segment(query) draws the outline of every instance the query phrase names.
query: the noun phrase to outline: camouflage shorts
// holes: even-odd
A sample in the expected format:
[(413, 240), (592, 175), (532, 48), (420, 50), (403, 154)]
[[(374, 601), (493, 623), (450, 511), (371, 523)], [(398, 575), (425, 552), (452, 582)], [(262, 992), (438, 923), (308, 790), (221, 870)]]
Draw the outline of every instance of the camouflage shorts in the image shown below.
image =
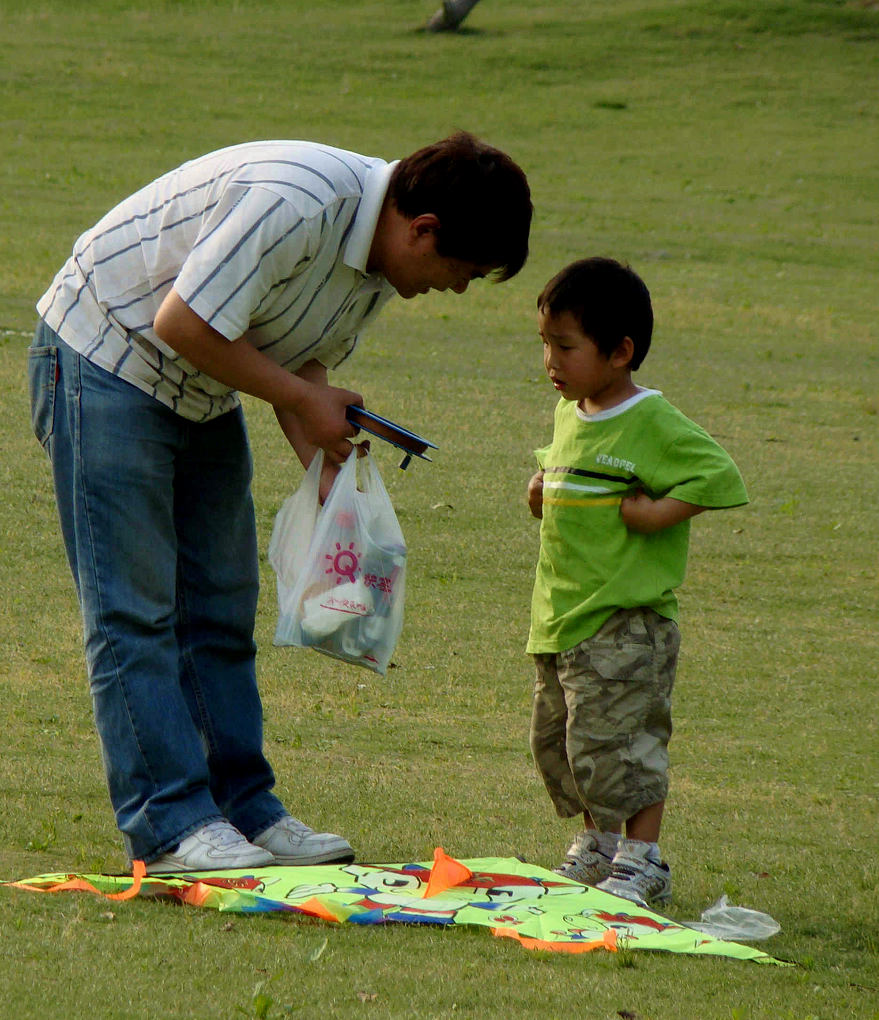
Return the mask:
[(567, 818), (588, 810), (599, 829), (615, 828), (642, 809), (665, 799), (668, 789), (668, 744), (672, 730), (670, 702), (680, 642), (677, 624), (647, 608), (618, 610), (595, 635), (565, 653), (534, 655), (537, 670), (530, 735), (532, 755), (558, 814)]

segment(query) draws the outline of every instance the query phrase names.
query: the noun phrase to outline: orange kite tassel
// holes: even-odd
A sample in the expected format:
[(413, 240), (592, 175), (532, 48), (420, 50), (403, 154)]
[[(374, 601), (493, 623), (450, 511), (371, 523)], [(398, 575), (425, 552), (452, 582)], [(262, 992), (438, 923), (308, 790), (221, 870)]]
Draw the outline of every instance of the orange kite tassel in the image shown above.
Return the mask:
[(135, 897), (140, 893), (142, 881), (146, 874), (145, 863), (141, 860), (135, 860), (132, 867), (133, 881), (132, 886), (128, 889), (122, 892), (111, 894), (105, 894), (106, 898), (111, 900), (120, 901), (127, 900)]
[(424, 893), (424, 899), (440, 894), (449, 888), (463, 884), (472, 877), (472, 873), (465, 865), (446, 854), (442, 848), (437, 847), (434, 854), (434, 861), (427, 887)]
[(133, 884), (128, 889), (118, 893), (105, 893), (87, 880), (73, 876), (64, 881), (44, 886), (31, 885), (27, 883), (4, 883), (11, 886), (33, 891), (48, 893), (67, 891), (81, 891), (95, 894), (111, 900), (126, 900), (137, 896), (140, 891), (142, 880), (145, 875), (145, 864), (141, 861), (134, 861), (133, 866)]

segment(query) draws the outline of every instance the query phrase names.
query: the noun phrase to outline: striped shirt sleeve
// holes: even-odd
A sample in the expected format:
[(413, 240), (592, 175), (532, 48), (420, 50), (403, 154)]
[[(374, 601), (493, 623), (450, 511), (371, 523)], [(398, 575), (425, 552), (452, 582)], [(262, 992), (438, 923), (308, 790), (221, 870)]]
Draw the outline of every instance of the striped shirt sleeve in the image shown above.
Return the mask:
[(270, 290), (280, 281), (291, 279), (307, 265), (320, 239), (320, 217), (315, 221), (294, 205), (270, 190), (259, 187), (232, 185), (225, 190), (222, 200), (205, 219), (196, 242), (181, 268), (174, 286), (181, 299), (198, 315), (229, 340), (235, 340), (246, 332), (254, 313)]

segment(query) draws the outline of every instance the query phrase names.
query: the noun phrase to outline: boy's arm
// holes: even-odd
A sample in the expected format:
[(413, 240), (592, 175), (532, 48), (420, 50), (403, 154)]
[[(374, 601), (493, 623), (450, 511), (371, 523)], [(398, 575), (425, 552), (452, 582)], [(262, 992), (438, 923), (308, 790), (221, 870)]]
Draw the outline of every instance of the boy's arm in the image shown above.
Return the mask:
[(622, 499), (620, 506), (620, 513), (624, 523), (632, 531), (648, 534), (662, 530), (704, 512), (708, 508), (686, 502), (667, 496), (654, 500), (641, 490)]
[(542, 496), (544, 472), (540, 470), (529, 480), (527, 496), (529, 508), (532, 515), (536, 518), (541, 519), (543, 515), (542, 506), (543, 496)]

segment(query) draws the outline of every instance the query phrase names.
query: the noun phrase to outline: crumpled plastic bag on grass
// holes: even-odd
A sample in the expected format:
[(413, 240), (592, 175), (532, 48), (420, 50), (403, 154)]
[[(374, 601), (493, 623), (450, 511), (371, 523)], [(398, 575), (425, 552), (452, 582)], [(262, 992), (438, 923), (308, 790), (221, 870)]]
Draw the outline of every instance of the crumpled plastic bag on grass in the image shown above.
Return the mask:
[(697, 930), (714, 937), (730, 941), (750, 941), (766, 939), (778, 933), (781, 929), (780, 924), (768, 914), (747, 908), (730, 905), (725, 893), (713, 904), (701, 913), (701, 922), (679, 922), (687, 927)]

